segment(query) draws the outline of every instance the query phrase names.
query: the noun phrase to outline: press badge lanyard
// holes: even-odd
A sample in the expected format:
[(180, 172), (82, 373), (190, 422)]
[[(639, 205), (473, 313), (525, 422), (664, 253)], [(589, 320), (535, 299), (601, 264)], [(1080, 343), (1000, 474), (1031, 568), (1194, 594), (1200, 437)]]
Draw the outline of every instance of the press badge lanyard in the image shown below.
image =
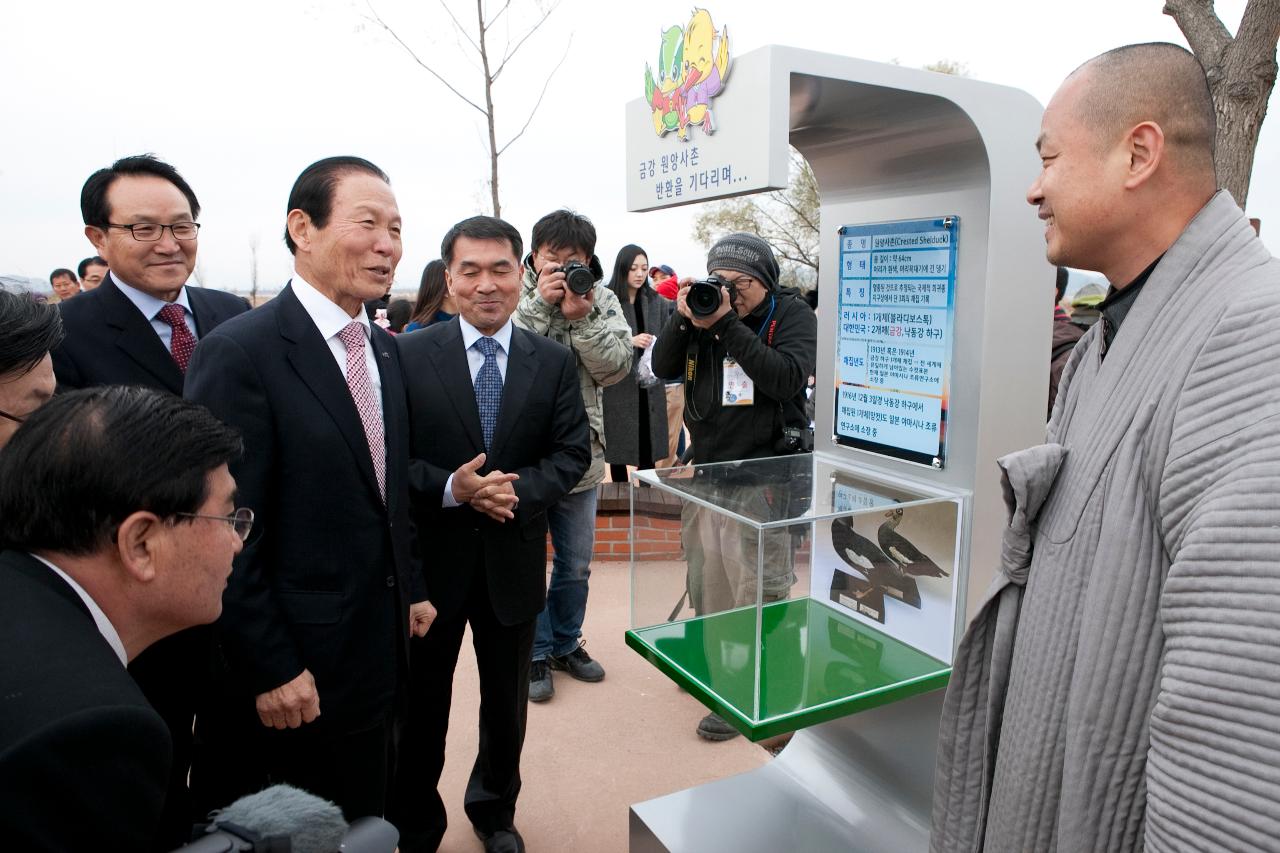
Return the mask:
[[(754, 405), (754, 383), (733, 358), (725, 358), (722, 367), (722, 390), (721, 406), (747, 406)], [(770, 309), (757, 333), (758, 337), (766, 339), (766, 345), (771, 346), (774, 328), (770, 325), (776, 309), (776, 295), (771, 294)], [(696, 373), (696, 356), (687, 359), (685, 381), (693, 386)], [(686, 404), (690, 409), (691, 419), (697, 421), (703, 420), (702, 414), (698, 413), (691, 387)]]
[[(754, 382), (740, 365), (732, 357), (725, 357), (722, 367), (722, 406), (754, 406)], [(770, 309), (757, 333), (758, 338), (764, 338), (768, 332), (767, 345), (771, 344), (770, 322), (776, 308), (776, 296), (772, 295)]]

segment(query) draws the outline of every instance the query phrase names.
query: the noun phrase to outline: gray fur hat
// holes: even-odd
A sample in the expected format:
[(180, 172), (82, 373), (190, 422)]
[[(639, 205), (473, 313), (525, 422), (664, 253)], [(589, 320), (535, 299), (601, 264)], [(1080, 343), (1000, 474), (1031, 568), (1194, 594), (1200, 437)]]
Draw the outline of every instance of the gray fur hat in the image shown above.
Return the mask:
[(741, 232), (724, 236), (712, 246), (707, 257), (707, 273), (721, 269), (737, 271), (761, 281), (769, 291), (776, 290), (778, 285), (779, 267), (772, 250), (766, 241), (753, 234)]

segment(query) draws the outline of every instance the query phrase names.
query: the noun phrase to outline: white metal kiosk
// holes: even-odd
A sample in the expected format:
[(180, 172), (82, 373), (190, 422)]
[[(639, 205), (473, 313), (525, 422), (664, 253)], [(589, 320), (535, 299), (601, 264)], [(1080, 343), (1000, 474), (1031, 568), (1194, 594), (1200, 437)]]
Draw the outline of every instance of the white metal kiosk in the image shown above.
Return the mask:
[[(632, 806), (632, 851), (926, 850), (938, 715), (955, 642), (996, 569), (1004, 512), (995, 458), (1041, 441), (1044, 429), (1053, 271), (1045, 260), (1041, 225), (1023, 197), (1040, 166), (1034, 148), (1042, 107), (1022, 91), (979, 81), (772, 45), (728, 61), (714, 97), (689, 125), (653, 98), (627, 104), (628, 207), (649, 210), (786, 186), (789, 144), (812, 165), (821, 193), (821, 257), (815, 453), (737, 468), (775, 492), (779, 483), (793, 483), (805, 496), (779, 510), (721, 486), (718, 465), (694, 476), (642, 471), (640, 478), (691, 512), (722, 513), (759, 541), (763, 574), (767, 539), (792, 543), (797, 581), (788, 599), (720, 613), (665, 614), (681, 576), (649, 564), (641, 525), (633, 527), (633, 620), (627, 643), (752, 738), (797, 731), (781, 755), (759, 770)], [(914, 569), (892, 542), (894, 532), (932, 543), (935, 570)], [(859, 544), (879, 539), (879, 557), (867, 562)]]

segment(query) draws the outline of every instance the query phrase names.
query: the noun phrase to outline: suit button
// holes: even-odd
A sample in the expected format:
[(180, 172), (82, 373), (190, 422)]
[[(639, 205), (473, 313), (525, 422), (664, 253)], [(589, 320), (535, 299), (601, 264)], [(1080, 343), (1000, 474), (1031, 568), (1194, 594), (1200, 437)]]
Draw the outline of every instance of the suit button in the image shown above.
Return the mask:
[(394, 576), (388, 576), (386, 579), (386, 587), (390, 588), (394, 587), (396, 584)]

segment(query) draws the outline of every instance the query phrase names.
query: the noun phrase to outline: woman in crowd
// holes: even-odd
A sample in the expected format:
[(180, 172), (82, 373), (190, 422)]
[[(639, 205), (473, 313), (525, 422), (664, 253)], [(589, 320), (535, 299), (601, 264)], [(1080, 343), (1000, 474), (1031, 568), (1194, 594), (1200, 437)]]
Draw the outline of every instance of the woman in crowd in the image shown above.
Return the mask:
[(457, 309), (445, 283), (445, 264), (441, 259), (430, 261), (424, 269), (418, 294), (410, 322), (404, 328), (404, 332), (411, 332), (441, 322), (446, 322), (456, 315)]
[[(653, 467), (655, 460), (666, 457), (668, 444), (665, 391), (662, 381), (651, 378), (645, 385), (639, 381), (637, 371), (633, 370), (632, 376), (604, 389), (604, 418), (606, 445), (606, 460), (610, 463), (611, 477), (614, 482), (626, 482), (628, 465), (644, 468)], [(618, 253), (609, 287), (618, 297), (633, 334), (634, 356), (637, 366), (646, 349), (651, 348), (657, 334), (673, 311), (673, 303), (660, 297), (649, 284), (647, 255), (638, 245), (627, 245)]]

